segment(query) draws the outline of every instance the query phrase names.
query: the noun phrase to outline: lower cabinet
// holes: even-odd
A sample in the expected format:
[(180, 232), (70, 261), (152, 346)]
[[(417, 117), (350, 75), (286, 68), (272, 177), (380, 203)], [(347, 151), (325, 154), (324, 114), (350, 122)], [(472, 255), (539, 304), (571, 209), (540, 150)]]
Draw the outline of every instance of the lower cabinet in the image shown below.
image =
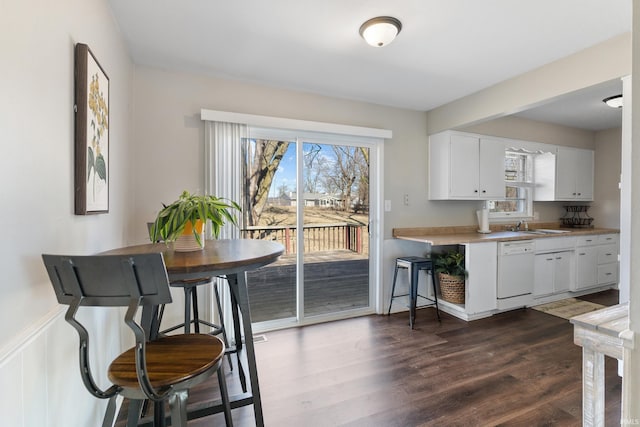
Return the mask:
[(576, 279), (571, 290), (576, 291), (604, 285), (616, 284), (618, 280), (618, 237), (616, 234), (604, 234), (606, 235), (585, 236), (578, 238), (576, 246)]
[(559, 252), (539, 254), (535, 255), (534, 274), (535, 278), (534, 283), (533, 297), (537, 297), (569, 291), (572, 281), (572, 263), (573, 251), (563, 251)]

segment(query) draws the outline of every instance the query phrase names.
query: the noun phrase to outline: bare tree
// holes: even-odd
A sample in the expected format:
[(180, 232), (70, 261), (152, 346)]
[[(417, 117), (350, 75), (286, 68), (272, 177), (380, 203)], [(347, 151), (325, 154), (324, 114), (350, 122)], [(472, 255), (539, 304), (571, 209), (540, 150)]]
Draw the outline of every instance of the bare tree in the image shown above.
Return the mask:
[(255, 140), (243, 145), (243, 155), (245, 159), (245, 207), (244, 211), (245, 219), (245, 224), (249, 226), (257, 225), (268, 200), (269, 193), (273, 180), (275, 174), (282, 159), (288, 148), (290, 143), (286, 141), (268, 140)]
[(359, 172), (358, 199), (354, 209), (357, 212), (363, 210), (368, 211), (369, 203), (369, 172), (370, 168), (369, 157), (369, 148), (359, 147), (359, 152), (360, 156), (356, 156), (357, 166)]
[[(340, 195), (343, 202), (342, 209), (346, 211), (350, 208), (353, 200), (353, 195), (354, 190), (358, 190), (355, 185), (356, 181), (360, 184), (363, 178), (368, 182), (368, 168), (364, 167), (368, 158), (368, 152), (366, 158), (363, 152), (359, 148), (346, 146), (333, 146), (333, 150), (335, 155), (335, 161), (333, 171), (327, 178), (328, 187), (334, 187)], [(358, 198), (362, 197), (358, 191)]]

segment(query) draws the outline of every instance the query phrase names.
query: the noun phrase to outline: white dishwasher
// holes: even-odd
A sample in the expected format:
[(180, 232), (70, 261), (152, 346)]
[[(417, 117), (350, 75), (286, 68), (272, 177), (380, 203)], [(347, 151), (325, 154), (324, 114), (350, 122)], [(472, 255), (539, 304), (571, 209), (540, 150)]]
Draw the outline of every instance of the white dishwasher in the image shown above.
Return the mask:
[(530, 240), (521, 241), (499, 242), (498, 251), (497, 304), (498, 309), (511, 309), (529, 305), (532, 301), (532, 294), (534, 283), (534, 243)]

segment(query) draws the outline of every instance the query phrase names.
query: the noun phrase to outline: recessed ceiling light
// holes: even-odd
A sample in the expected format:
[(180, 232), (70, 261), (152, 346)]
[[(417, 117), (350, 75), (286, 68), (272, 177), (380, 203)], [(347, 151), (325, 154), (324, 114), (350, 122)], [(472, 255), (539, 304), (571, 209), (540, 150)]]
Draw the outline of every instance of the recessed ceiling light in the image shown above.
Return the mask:
[(615, 108), (621, 108), (623, 105), (623, 98), (621, 94), (617, 95), (615, 95), (606, 98), (602, 101), (610, 107)]
[(383, 16), (370, 19), (361, 25), (359, 32), (360, 34), (369, 45), (377, 47), (382, 47), (392, 42), (402, 29), (402, 24), (398, 19), (387, 16)]

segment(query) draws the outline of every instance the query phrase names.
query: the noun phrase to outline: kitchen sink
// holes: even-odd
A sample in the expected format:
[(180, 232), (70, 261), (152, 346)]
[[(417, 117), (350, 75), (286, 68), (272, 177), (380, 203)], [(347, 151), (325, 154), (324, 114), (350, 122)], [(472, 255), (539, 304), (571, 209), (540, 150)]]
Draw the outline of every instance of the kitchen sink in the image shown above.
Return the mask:
[(571, 233), (571, 231), (569, 230), (560, 230), (553, 228), (539, 228), (535, 229), (527, 230), (522, 230), (514, 231), (514, 233), (523, 234), (521, 235), (536, 234), (558, 234)]
[(523, 231), (523, 233), (528, 234), (536, 234), (540, 235), (553, 234), (559, 234), (570, 233), (570, 230), (549, 229), (531, 229), (533, 230)]
[(555, 228), (538, 228), (534, 230), (528, 230), (535, 233), (546, 234), (558, 234), (571, 233), (571, 230), (559, 230)]

